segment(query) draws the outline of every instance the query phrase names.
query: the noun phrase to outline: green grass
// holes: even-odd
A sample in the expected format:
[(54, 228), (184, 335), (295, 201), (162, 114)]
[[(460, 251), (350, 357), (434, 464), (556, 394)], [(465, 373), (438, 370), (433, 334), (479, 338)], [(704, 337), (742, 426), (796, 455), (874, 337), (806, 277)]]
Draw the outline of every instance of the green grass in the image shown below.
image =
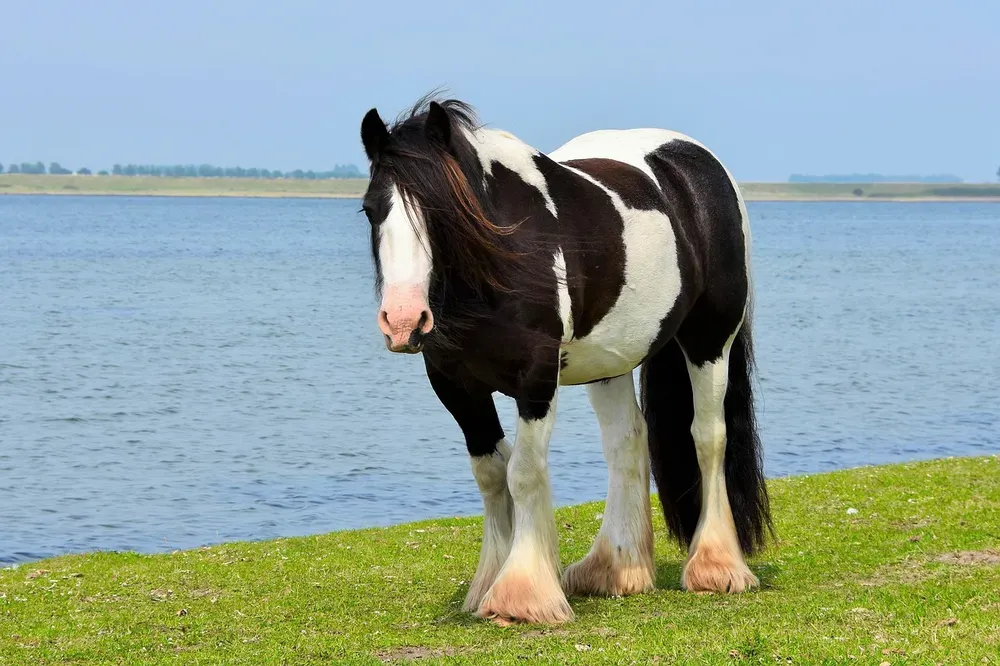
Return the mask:
[[(469, 663), (778, 664), (1000, 664), (1000, 509), (1000, 456), (941, 460), (775, 480), (771, 485), (779, 543), (750, 563), (764, 584), (761, 590), (737, 596), (690, 594), (677, 588), (683, 553), (667, 539), (661, 519), (657, 523), (657, 591), (627, 598), (573, 598), (576, 621), (555, 629), (521, 625), (501, 628), (461, 613), (459, 607), (476, 564), (481, 526), (479, 518), (443, 519), (391, 527), (252, 543), (235, 543), (158, 555), (104, 553), (61, 557), (0, 571), (0, 664), (317, 664), (420, 660)], [(566, 564), (584, 555), (599, 525), (599, 502), (558, 510), (562, 559)]]
[[(170, 178), (150, 177), (0, 174), (0, 194), (43, 194), (167, 196), (307, 197), (360, 198), (368, 182), (364, 179), (310, 180), (283, 180), (216, 178)], [(939, 185), (912, 183), (889, 184), (789, 183), (760, 183), (749, 182), (740, 184), (744, 194), (749, 201), (895, 200), (900, 201), (952, 200), (1000, 200), (1000, 185), (980, 184)], [(861, 189), (861, 196), (854, 194), (855, 189)]]

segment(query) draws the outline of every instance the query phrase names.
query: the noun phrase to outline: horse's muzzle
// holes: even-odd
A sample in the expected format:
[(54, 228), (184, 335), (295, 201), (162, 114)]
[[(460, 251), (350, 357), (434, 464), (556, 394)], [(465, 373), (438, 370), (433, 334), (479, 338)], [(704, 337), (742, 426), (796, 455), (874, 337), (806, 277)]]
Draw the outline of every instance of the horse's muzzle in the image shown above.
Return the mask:
[(421, 285), (409, 285), (402, 287), (390, 285), (387, 289), (378, 317), (379, 327), (385, 338), (387, 347), (391, 352), (408, 353), (417, 353), (422, 349), (424, 338), (434, 327), (434, 318), (425, 298)]
[(419, 330), (413, 330), (407, 341), (402, 344), (395, 343), (392, 336), (388, 335), (384, 336), (387, 349), (392, 352), (399, 353), (415, 354), (421, 352), (423, 348), (426, 335)]

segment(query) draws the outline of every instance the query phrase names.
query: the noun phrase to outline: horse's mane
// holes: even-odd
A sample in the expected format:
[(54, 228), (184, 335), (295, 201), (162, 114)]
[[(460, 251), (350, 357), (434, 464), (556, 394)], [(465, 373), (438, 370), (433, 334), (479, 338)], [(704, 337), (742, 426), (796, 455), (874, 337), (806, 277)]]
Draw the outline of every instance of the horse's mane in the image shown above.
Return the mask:
[[(547, 261), (534, 256), (541, 249), (535, 237), (530, 247), (515, 235), (519, 220), (500, 220), (487, 194), (481, 163), (465, 135), (481, 128), (474, 109), (465, 102), (455, 99), (437, 100), (432, 92), (422, 98), (388, 127), (390, 138), (378, 159), (379, 168), (385, 169), (397, 186), (412, 215), (425, 215), (428, 240), (440, 279), (445, 281), (445, 291), (456, 283), (481, 299), (492, 295), (516, 293), (521, 300), (550, 297), (552, 291), (541, 288), (543, 281), (552, 286), (551, 255)], [(449, 146), (428, 136), (426, 126), (431, 101), (439, 104), (447, 114), (451, 127)]]
[(441, 98), (439, 91), (432, 91), (419, 98), (410, 108), (402, 112), (389, 127), (391, 133), (409, 125), (415, 129), (422, 129), (431, 102), (435, 102), (445, 109), (453, 122), (468, 130), (473, 131), (481, 127), (477, 113), (473, 106), (461, 100), (453, 98)]

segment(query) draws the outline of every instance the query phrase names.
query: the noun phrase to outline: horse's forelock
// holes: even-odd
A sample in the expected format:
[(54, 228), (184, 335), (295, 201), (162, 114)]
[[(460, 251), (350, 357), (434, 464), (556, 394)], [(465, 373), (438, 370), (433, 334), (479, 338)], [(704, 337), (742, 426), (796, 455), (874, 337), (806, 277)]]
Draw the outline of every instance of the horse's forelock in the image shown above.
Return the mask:
[(455, 134), (455, 145), (444, 146), (427, 139), (420, 128), (406, 122), (393, 131), (393, 138), (380, 167), (399, 190), (411, 219), (419, 215), (423, 220), (432, 257), (440, 277), (457, 278), (480, 293), (487, 289), (508, 293), (514, 290), (513, 281), (515, 272), (511, 267), (519, 263), (520, 258), (509, 239), (517, 227), (497, 224), (490, 212), (488, 197), (478, 171), (479, 162), (473, 148), (461, 134)]
[(474, 112), (468, 105), (456, 100), (439, 102), (446, 111), (452, 126), (450, 146), (428, 136), (425, 127), (428, 99), (419, 103), (390, 128), (390, 139), (378, 167), (384, 185), (398, 188), (412, 220), (421, 216), (428, 246), (431, 250), (435, 279), (446, 293), (460, 284), (472, 289), (481, 298), (488, 294), (517, 294), (519, 299), (543, 303), (550, 301), (553, 274), (548, 260), (553, 255), (543, 250), (556, 244), (534, 230), (529, 243), (516, 232), (522, 221), (501, 218), (493, 207), (475, 142), (470, 140), (477, 131)]

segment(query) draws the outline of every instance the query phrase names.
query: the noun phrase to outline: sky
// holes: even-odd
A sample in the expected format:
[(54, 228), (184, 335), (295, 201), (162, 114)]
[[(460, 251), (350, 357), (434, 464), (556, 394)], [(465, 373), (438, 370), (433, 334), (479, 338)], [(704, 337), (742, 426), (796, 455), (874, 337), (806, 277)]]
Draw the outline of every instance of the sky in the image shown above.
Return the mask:
[(553, 150), (576, 134), (599, 128), (657, 126), (688, 133), (711, 148), (740, 180), (785, 181), (791, 173), (955, 174), (969, 181), (994, 181), (1000, 162), (1000, 3), (995, 1), (819, 2), (758, 0), (754, 2), (510, 1), (346, 2), (342, 0), (178, 0), (144, 4), (131, 0), (42, 0), (4, 3), (0, 27), (0, 162), (58, 161), (65, 167), (107, 168), (116, 163), (240, 165), (282, 169), (324, 169), (343, 162), (366, 167), (358, 133), (362, 116), (372, 106), (391, 119), (425, 92), (440, 87), (475, 106), (483, 123), (510, 131), (542, 151)]

